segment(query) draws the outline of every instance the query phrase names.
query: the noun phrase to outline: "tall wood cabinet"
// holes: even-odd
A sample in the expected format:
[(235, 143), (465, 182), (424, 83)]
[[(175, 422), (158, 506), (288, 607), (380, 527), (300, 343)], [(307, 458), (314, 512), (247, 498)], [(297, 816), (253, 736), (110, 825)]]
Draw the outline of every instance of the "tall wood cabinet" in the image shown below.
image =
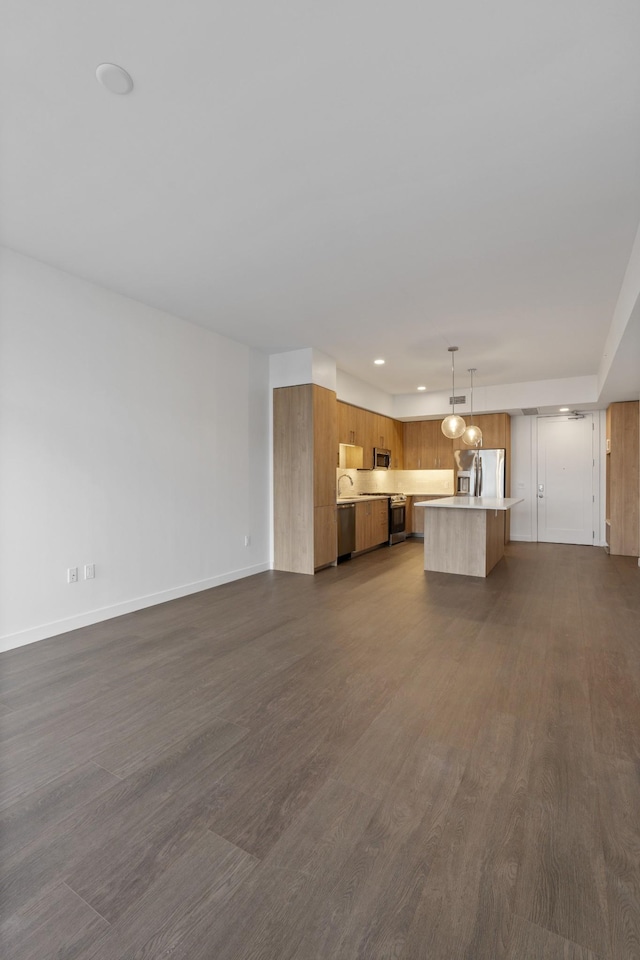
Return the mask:
[(316, 569), (335, 562), (337, 555), (336, 508), (336, 453), (338, 438), (336, 393), (314, 384), (274, 388), (273, 399), (274, 455), (274, 565), (276, 570), (312, 574)]
[(637, 400), (610, 404), (606, 413), (606, 499), (605, 518), (606, 540), (610, 554), (616, 555), (639, 556), (640, 536), (639, 526), (640, 496), (639, 420), (640, 404)]

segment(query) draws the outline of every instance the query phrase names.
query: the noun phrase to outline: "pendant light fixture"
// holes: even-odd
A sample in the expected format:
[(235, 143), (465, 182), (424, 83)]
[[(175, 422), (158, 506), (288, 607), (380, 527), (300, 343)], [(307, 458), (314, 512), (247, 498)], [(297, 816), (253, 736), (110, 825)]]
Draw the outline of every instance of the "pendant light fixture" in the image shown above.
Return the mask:
[(462, 436), (466, 428), (466, 424), (463, 418), (455, 413), (455, 382), (454, 355), (458, 350), (458, 346), (453, 346), (448, 349), (452, 356), (452, 413), (443, 419), (441, 427), (443, 434), (450, 439), (457, 439)]
[(466, 427), (461, 439), (463, 443), (469, 446), (479, 446), (482, 441), (482, 432), (480, 428), (473, 424), (473, 376), (477, 368), (469, 368), (468, 371), (471, 375), (470, 400), (470, 425)]

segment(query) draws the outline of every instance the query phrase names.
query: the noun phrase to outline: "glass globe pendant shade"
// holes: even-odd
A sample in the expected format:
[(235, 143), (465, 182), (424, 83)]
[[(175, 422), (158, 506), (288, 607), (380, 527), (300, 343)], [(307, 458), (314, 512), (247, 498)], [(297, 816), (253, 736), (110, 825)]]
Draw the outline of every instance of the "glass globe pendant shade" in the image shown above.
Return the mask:
[(463, 418), (456, 414), (449, 414), (442, 422), (441, 428), (443, 434), (450, 439), (459, 439), (464, 433), (466, 428), (466, 424)]
[(458, 350), (458, 346), (450, 346), (447, 351), (451, 353), (452, 373), (452, 394), (451, 401), (453, 405), (453, 412), (444, 418), (441, 425), (441, 429), (444, 436), (450, 439), (457, 439), (461, 437), (466, 428), (466, 424), (463, 418), (455, 413), (455, 366), (454, 362), (455, 354)]
[(482, 441), (482, 431), (477, 425), (472, 424), (467, 427), (462, 435), (462, 439), (463, 443), (469, 446), (476, 446)]

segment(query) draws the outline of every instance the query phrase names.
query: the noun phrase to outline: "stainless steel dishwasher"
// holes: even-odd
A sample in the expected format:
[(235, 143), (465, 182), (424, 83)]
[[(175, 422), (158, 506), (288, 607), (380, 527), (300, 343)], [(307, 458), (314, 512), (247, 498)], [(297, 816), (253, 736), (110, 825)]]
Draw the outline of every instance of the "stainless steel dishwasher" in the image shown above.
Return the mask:
[(337, 538), (338, 542), (337, 546), (338, 562), (350, 558), (351, 553), (355, 551), (355, 503), (344, 503), (337, 505)]

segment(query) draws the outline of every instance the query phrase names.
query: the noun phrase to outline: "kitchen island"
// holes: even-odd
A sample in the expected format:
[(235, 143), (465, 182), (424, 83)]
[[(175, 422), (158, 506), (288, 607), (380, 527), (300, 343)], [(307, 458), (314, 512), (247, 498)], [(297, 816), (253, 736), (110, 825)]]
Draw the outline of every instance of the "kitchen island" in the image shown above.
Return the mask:
[(480, 577), (486, 577), (504, 555), (505, 525), (505, 513), (523, 499), (456, 496), (418, 502), (414, 506), (424, 507), (424, 570)]

